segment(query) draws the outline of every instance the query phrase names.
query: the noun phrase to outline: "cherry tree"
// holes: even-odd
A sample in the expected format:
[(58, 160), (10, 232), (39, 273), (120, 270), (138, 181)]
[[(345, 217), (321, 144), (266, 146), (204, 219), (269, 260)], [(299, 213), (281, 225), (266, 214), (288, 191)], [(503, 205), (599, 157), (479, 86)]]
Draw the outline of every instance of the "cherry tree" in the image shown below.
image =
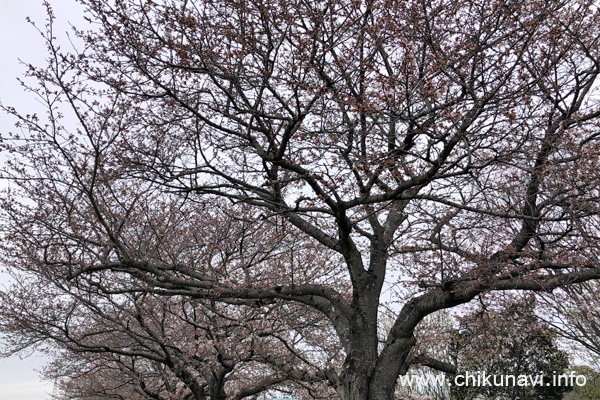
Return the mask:
[[(133, 284), (126, 274), (106, 274), (98, 279), (72, 282), (42, 273), (48, 265), (38, 264), (40, 271), (29, 266), (24, 273), (14, 275), (18, 281), (0, 295), (0, 329), (4, 332), (6, 345), (3, 353), (12, 354), (38, 345), (55, 359), (45, 376), (59, 380), (63, 399), (107, 398), (140, 399), (239, 399), (270, 390), (288, 393), (297, 398), (327, 397), (331, 392), (314, 373), (334, 361), (340, 350), (336, 342), (327, 339), (332, 330), (315, 311), (294, 304), (254, 301), (230, 303), (176, 296), (164, 296)], [(160, 235), (171, 251), (178, 251), (172, 239), (178, 237), (178, 245), (193, 249), (194, 256), (216, 274), (219, 268), (229, 268), (228, 278), (232, 280), (236, 269), (243, 267), (242, 281), (248, 277), (255, 282), (268, 283), (270, 273), (278, 272), (277, 279), (285, 278), (278, 266), (298, 252), (302, 257), (311, 256), (311, 260), (302, 260), (301, 272), (290, 278), (300, 283), (311, 273), (310, 279), (328, 280), (335, 275), (320, 268), (328, 263), (300, 244), (297, 235), (292, 243), (282, 234), (271, 233), (270, 240), (279, 237), (279, 241), (252, 245), (243, 239), (257, 228), (264, 232), (273, 228), (269, 223), (240, 220), (242, 214), (219, 221), (215, 210), (206, 213), (202, 226), (223, 230), (203, 236), (189, 238), (182, 235), (190, 226), (176, 217), (176, 211), (167, 208), (163, 215), (179, 222), (161, 220), (159, 213), (152, 213), (163, 230)], [(138, 244), (146, 251), (156, 241), (155, 233), (150, 233)], [(14, 237), (15, 241), (31, 238), (28, 226)], [(331, 355), (333, 359), (325, 360), (314, 353)], [(319, 261), (318, 268), (310, 268), (310, 262)], [(240, 266), (238, 257), (244, 258), (244, 264)], [(66, 245), (55, 241), (54, 246)]]
[[(4, 261), (11, 269), (108, 293), (148, 293), (236, 305), (286, 303), (317, 311), (336, 334), (334, 340), (344, 352), (341, 363), (324, 347), (319, 368), (312, 371), (288, 369), (289, 379), (325, 381), (342, 399), (392, 399), (396, 380), (416, 363), (451, 372), (456, 368), (416, 346), (415, 329), (428, 314), (467, 303), (485, 292), (513, 290), (542, 291), (599, 278), (598, 248), (598, 135), (599, 12), (594, 1), (545, 0), (509, 1), (418, 0), (402, 2), (380, 0), (196, 1), (81, 0), (95, 29), (76, 31), (75, 49), (61, 50), (50, 23), (41, 33), (48, 43), (49, 66), (30, 68), (28, 74), (36, 83), (25, 86), (48, 108), (45, 116), (4, 108), (18, 119), (20, 131), (6, 137), (3, 145), (9, 159), (4, 170), (11, 183), (4, 196)], [(299, 237), (299, 243), (318, 257), (303, 267), (290, 258), (274, 265), (240, 251), (234, 268), (197, 256), (189, 238), (218, 235), (200, 205), (227, 201), (259, 220)], [(245, 236), (255, 246), (279, 246), (279, 231), (255, 229)], [(391, 329), (382, 341), (381, 310), (386, 306), (395, 312)], [(167, 235), (175, 218), (185, 227), (185, 234)], [(335, 270), (328, 280), (313, 270)]]
[[(70, 399), (102, 398), (145, 399), (239, 399), (270, 390), (284, 392), (297, 398), (308, 398), (321, 392), (321, 397), (327, 397), (327, 388), (307, 379), (291, 380), (282, 361), (299, 369), (312, 367), (302, 362), (310, 341), (299, 341), (300, 332), (307, 330), (314, 332), (319, 323), (306, 318), (306, 313), (299, 310), (287, 310), (286, 317), (275, 317), (277, 310), (262, 311), (258, 317), (256, 308), (238, 309), (234, 315), (225, 307), (216, 310), (214, 305), (182, 304), (180, 299), (140, 295), (135, 297), (131, 308), (119, 303), (118, 312), (110, 312), (105, 305), (101, 312), (96, 308), (86, 314), (71, 306), (68, 319), (61, 316), (54, 322), (34, 320), (20, 321), (21, 338), (27, 329), (43, 337), (46, 344), (51, 338), (58, 346), (53, 346), (55, 359), (45, 375), (58, 381), (62, 394), (61, 398)], [(282, 324), (295, 316), (295, 323)], [(24, 311), (23, 315), (31, 316), (31, 312)]]

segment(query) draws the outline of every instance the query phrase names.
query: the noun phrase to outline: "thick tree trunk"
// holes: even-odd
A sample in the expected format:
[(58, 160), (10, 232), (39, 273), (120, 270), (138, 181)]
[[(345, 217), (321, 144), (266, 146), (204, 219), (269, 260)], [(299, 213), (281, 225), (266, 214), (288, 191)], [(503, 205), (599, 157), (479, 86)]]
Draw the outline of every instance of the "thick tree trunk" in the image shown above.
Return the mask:
[[(351, 327), (350, 332), (350, 348), (344, 364), (343, 371), (340, 377), (340, 387), (337, 391), (343, 400), (365, 400), (369, 399), (370, 383), (377, 358), (377, 336), (376, 317), (377, 311), (373, 310), (371, 313), (364, 311), (357, 311), (357, 317)], [(365, 309), (366, 304), (361, 304)], [(355, 303), (363, 303), (359, 301)]]
[[(390, 365), (389, 373), (381, 374), (376, 374), (375, 369), (376, 361), (361, 360), (357, 358), (348, 361), (344, 371), (341, 377), (341, 383), (338, 389), (338, 393), (341, 400), (392, 400), (394, 396), (396, 383), (396, 379), (398, 375), (397, 371), (404, 374), (408, 369), (406, 362), (406, 356), (409, 352), (411, 348), (407, 347), (398, 358), (402, 359), (395, 365)], [(381, 369), (385, 370), (387, 366), (381, 366)]]
[[(376, 376), (373, 372), (371, 365), (362, 364), (355, 367), (355, 369), (345, 371), (341, 378), (341, 383), (338, 388), (338, 394), (341, 400), (393, 400), (394, 398), (397, 378), (398, 374), (392, 373)], [(406, 373), (409, 367), (405, 357), (400, 363), (400, 374)], [(407, 348), (405, 354), (411, 350)]]
[(341, 400), (367, 400), (369, 397), (369, 380), (365, 370), (361, 369), (362, 370), (354, 371), (351, 373), (346, 373), (342, 386), (340, 396)]
[[(379, 345), (377, 331), (378, 327), (377, 320), (380, 287), (375, 276), (365, 273), (362, 290), (355, 291), (354, 307), (356, 311), (356, 318), (351, 323), (349, 339), (350, 343), (348, 355), (346, 359), (338, 388), (338, 394), (342, 400), (393, 400), (397, 373), (404, 364), (409, 351), (414, 344), (414, 339), (400, 345), (398, 356), (393, 365), (385, 366), (378, 366), (379, 358)], [(377, 370), (387, 370), (385, 374), (377, 373)]]

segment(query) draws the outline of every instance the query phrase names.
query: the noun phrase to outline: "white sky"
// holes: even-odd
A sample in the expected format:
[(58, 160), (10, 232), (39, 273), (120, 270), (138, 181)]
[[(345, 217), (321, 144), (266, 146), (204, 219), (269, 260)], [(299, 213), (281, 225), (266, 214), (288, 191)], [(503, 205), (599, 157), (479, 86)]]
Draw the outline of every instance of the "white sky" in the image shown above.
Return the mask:
[[(4, 105), (13, 106), (26, 112), (34, 111), (36, 106), (30, 95), (24, 94), (16, 78), (21, 76), (26, 68), (18, 62), (20, 58), (24, 62), (40, 65), (44, 65), (45, 51), (44, 43), (38, 32), (25, 21), (28, 16), (42, 29), (45, 23), (45, 9), (41, 0), (0, 0), (0, 35), (3, 39), (0, 48), (0, 100)], [(48, 400), (52, 391), (52, 382), (41, 382), (39, 375), (34, 369), (40, 370), (46, 360), (37, 354), (22, 360), (18, 356), (0, 360), (0, 400)], [(60, 39), (68, 29), (68, 22), (81, 21), (81, 7), (72, 0), (49, 0), (57, 19), (56, 34)], [(0, 112), (0, 135), (14, 129), (14, 120)], [(0, 285), (7, 283), (7, 277), (0, 272)]]

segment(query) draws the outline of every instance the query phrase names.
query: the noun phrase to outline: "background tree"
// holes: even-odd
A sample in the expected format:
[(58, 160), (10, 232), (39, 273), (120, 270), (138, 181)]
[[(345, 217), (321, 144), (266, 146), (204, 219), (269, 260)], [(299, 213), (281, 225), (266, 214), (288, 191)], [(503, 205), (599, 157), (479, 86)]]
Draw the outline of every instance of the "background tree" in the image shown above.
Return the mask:
[[(34, 301), (27, 305), (5, 298), (2, 311), (20, 314), (21, 318), (13, 317), (20, 333), (20, 344), (26, 339), (44, 341), (55, 359), (48, 377), (59, 379), (63, 399), (111, 398), (133, 399), (239, 399), (269, 390), (289, 393), (296, 398), (326, 397), (327, 393), (312, 379), (302, 385), (304, 377), (296, 376), (292, 380), (288, 374), (291, 367), (308, 371), (315, 366), (306, 363), (306, 354), (314, 350), (310, 345), (315, 338), (304, 338), (309, 330), (315, 337), (321, 323), (300, 310), (270, 308), (257, 313), (256, 307), (230, 309), (212, 304), (186, 303), (176, 298), (165, 299), (144, 295), (110, 301), (93, 298), (93, 305), (83, 302), (67, 302), (63, 293), (58, 301)], [(33, 286), (37, 296), (46, 294), (37, 286)], [(34, 306), (38, 313), (30, 311)]]
[(598, 309), (598, 302), (600, 298), (600, 289), (596, 281), (570, 287), (551, 294), (547, 294), (540, 297), (541, 314), (548, 323), (552, 325), (559, 335), (567, 341), (579, 358), (583, 359), (598, 370), (598, 357), (600, 353), (600, 313)]
[(583, 386), (574, 385), (573, 391), (565, 395), (565, 400), (591, 400), (600, 397), (600, 374), (592, 368), (587, 366), (576, 366), (570, 369), (580, 375), (586, 376), (586, 384)]
[(572, 399), (585, 399), (600, 396), (600, 383), (598, 379), (598, 375), (600, 348), (600, 315), (597, 310), (600, 297), (598, 282), (587, 282), (582, 284), (564, 288), (551, 294), (540, 296), (541, 315), (546, 322), (551, 325), (565, 342), (579, 362), (583, 361), (590, 366), (578, 366), (571, 368), (578, 373), (587, 377), (587, 384), (583, 387), (575, 386), (573, 391), (565, 398)]
[[(300, 369), (303, 356), (308, 350), (309, 340), (300, 341), (298, 332), (309, 329), (314, 333), (319, 323), (312, 323), (310, 327), (302, 326), (312, 322), (305, 317), (295, 319), (299, 313), (288, 310), (287, 318), (278, 319), (291, 322), (283, 328), (281, 323), (267, 313), (258, 321), (255, 310), (245, 310), (245, 315), (232, 317), (230, 310), (216, 310), (198, 305), (192, 310), (171, 300), (167, 305), (143, 297), (144, 308), (133, 316), (143, 330), (137, 329), (134, 322), (123, 317), (123, 325), (100, 323), (90, 317), (87, 322), (97, 329), (84, 329), (86, 335), (64, 339), (66, 351), (60, 353), (55, 364), (62, 367), (55, 375), (64, 377), (62, 387), (65, 398), (85, 398), (91, 394), (98, 397), (101, 392), (111, 399), (117, 394), (127, 400), (133, 391), (149, 399), (239, 399), (270, 390), (287, 393), (295, 398), (313, 398), (319, 392), (323, 398), (328, 394), (311, 381), (302, 386), (302, 377), (296, 377), (296, 382), (288, 377), (287, 370), (279, 363), (283, 362)], [(260, 329), (260, 336), (256, 334), (258, 324), (268, 324), (268, 328)], [(174, 316), (169, 314), (174, 309), (188, 309)], [(269, 362), (277, 356), (277, 363)]]
[(475, 399), (479, 398), (510, 399), (562, 399), (565, 392), (572, 389), (567, 386), (558, 386), (553, 383), (553, 376), (563, 374), (569, 366), (568, 354), (557, 347), (556, 332), (536, 317), (534, 297), (528, 299), (511, 299), (500, 307), (477, 307), (469, 314), (463, 317), (455, 339), (454, 352), (459, 370), (464, 373), (468, 371), (474, 375), (479, 371), (491, 375), (501, 376), (512, 375), (516, 377), (520, 375), (530, 376), (536, 379), (541, 375), (544, 380), (534, 385), (520, 386), (516, 384), (496, 386), (452, 385), (450, 389), (453, 399)]
[[(120, 398), (125, 399), (239, 399), (270, 390), (287, 393), (297, 398), (327, 397), (328, 390), (310, 373), (327, 364), (336, 362), (336, 343), (326, 338), (331, 335), (330, 327), (311, 310), (290, 304), (270, 302), (250, 301), (233, 304), (148, 293), (129, 286), (132, 278), (118, 274), (109, 274), (84, 284), (55, 279), (38, 273), (18, 275), (19, 281), (0, 295), (0, 326), (6, 334), (5, 355), (39, 344), (56, 359), (46, 375), (55, 380), (60, 378), (61, 398), (68, 399)], [(266, 283), (274, 273), (279, 280), (285, 277), (279, 266), (284, 259), (291, 264), (302, 263), (300, 272), (290, 278), (301, 284), (310, 272), (310, 279), (327, 281), (335, 278), (336, 271), (301, 242), (301, 237), (288, 238), (283, 231), (271, 232), (270, 242), (254, 243), (246, 237), (257, 229), (263, 232), (280, 229), (271, 225), (271, 221), (243, 219), (241, 212), (233, 217), (206, 205), (201, 223), (209, 233), (196, 229), (189, 235), (188, 210), (178, 216), (178, 211), (170, 208), (151, 213), (157, 230), (132, 237), (147, 254), (156, 254), (157, 234), (161, 239), (160, 244), (175, 253), (184, 249), (193, 253), (196, 261), (210, 267), (212, 274), (226, 268), (231, 280), (238, 269), (238, 279)], [(332, 358), (326, 360), (315, 353), (329, 354)], [(318, 263), (316, 268), (310, 268), (311, 263)], [(343, 288), (331, 280), (332, 285)]]
[(125, 399), (139, 400), (172, 398), (189, 399), (193, 398), (189, 391), (181, 380), (171, 374), (168, 368), (159, 363), (152, 362), (145, 358), (127, 357), (108, 352), (96, 353), (80, 353), (63, 351), (57, 354), (54, 362), (45, 369), (46, 378), (54, 380), (56, 384), (52, 399), (86, 400)]
[[(81, 48), (63, 53), (54, 38), (51, 24), (42, 33), (48, 42), (49, 66), (28, 70), (37, 83), (28, 87), (48, 108), (45, 116), (23, 114), (8, 107), (24, 131), (7, 137), (5, 177), (13, 181), (3, 200), (5, 241), (2, 260), (12, 269), (106, 293), (150, 293), (235, 304), (278, 301), (301, 304), (324, 315), (346, 357), (341, 364), (325, 363), (314, 371), (290, 371), (291, 376), (325, 381), (343, 399), (391, 399), (397, 378), (417, 362), (450, 372), (455, 368), (426, 354), (414, 354), (415, 328), (427, 315), (468, 302), (483, 293), (499, 290), (543, 291), (600, 277), (598, 258), (598, 106), (595, 88), (600, 66), (598, 57), (599, 15), (594, 1), (359, 1), (177, 1), (153, 2), (82, 0), (98, 30), (79, 33)], [(281, 263), (282, 275), (262, 279), (262, 263), (255, 263), (248, 276), (243, 265), (233, 270), (196, 258), (191, 249), (161, 235), (170, 211), (177, 211), (191, 233), (207, 229), (196, 207), (208, 198), (223, 198), (250, 208), (250, 214), (269, 220), (284, 219), (318, 251), (324, 265), (344, 265), (344, 275), (334, 283), (317, 278), (307, 271), (300, 283), (293, 263)], [(381, 347), (379, 310), (385, 301), (397, 302), (393, 325)], [(273, 243), (272, 232), (254, 231), (253, 243)], [(111, 285), (113, 279), (127, 275), (127, 285)], [(155, 219), (154, 212), (166, 209), (163, 219)], [(142, 239), (153, 232), (152, 246)]]

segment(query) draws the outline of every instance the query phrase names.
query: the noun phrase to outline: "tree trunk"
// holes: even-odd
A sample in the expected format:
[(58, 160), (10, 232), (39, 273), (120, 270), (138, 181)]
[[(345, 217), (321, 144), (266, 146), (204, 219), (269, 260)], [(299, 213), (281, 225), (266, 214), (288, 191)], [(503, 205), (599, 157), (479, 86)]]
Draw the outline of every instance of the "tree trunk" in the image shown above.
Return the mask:
[[(350, 347), (340, 379), (340, 384), (337, 392), (342, 400), (393, 400), (396, 378), (393, 373), (383, 374), (377, 374), (378, 352), (377, 317), (379, 301), (379, 287), (374, 276), (366, 273), (362, 294), (358, 291), (355, 298), (354, 305), (357, 310), (355, 319), (350, 330)], [(399, 352), (400, 364), (404, 361), (413, 343), (406, 342), (406, 351)], [(396, 365), (390, 365), (391, 369), (399, 370)]]

